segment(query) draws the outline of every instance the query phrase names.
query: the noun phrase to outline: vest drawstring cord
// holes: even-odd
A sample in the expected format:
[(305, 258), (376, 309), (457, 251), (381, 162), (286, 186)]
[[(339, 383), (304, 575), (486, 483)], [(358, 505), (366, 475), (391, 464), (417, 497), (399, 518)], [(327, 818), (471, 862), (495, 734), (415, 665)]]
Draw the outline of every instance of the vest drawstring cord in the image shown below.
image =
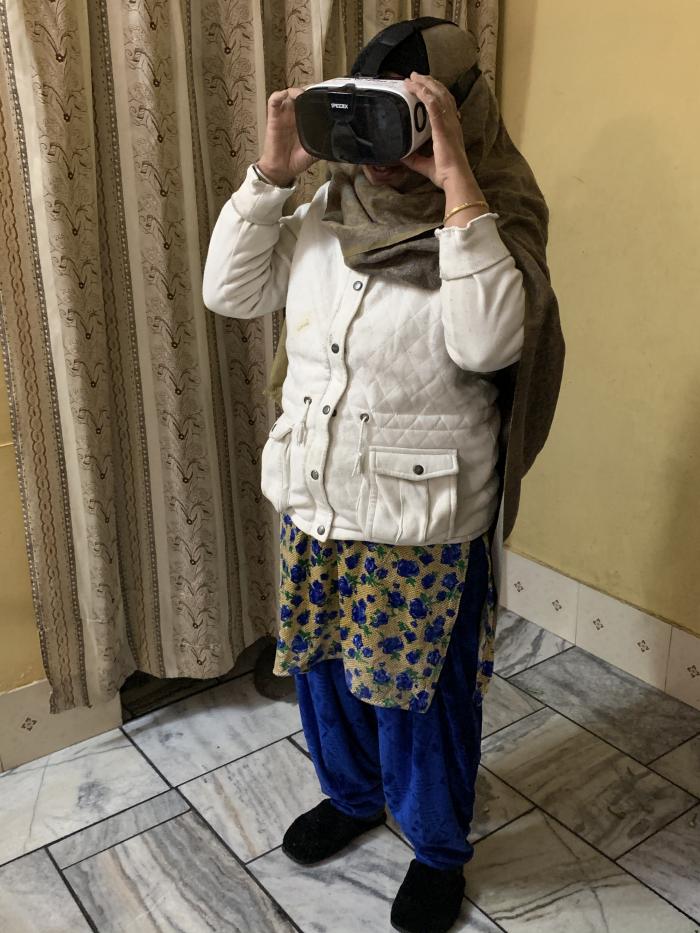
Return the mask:
[(352, 472), (352, 476), (354, 476), (361, 472), (361, 468), (364, 449), (363, 444), (365, 426), (369, 417), (366, 413), (362, 413), (361, 417), (361, 425), (356, 452), (354, 464)]
[(311, 398), (307, 396), (304, 398), (305, 408), (304, 413), (300, 420), (294, 425), (293, 432), (293, 437), (296, 444), (303, 444), (305, 436), (305, 431), (306, 419), (310, 408)]

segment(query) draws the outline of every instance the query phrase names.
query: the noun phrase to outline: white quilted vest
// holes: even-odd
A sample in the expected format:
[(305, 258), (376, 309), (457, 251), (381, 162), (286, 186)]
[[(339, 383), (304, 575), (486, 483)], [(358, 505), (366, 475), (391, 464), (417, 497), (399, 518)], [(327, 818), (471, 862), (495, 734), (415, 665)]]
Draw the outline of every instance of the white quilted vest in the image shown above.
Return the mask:
[(487, 377), (461, 369), (448, 354), (439, 293), (355, 272), (345, 265), (338, 240), (321, 224), (328, 184), (318, 190), (302, 223), (291, 267), (286, 307), (288, 369), (282, 392), (283, 412), (270, 431), (261, 456), (261, 491), (279, 512), (286, 511), (300, 528), (323, 542), (328, 538), (359, 539), (395, 544), (451, 543), (473, 539), (488, 529), (498, 509), (498, 480), (495, 470), (500, 414), (496, 403), (497, 389)]

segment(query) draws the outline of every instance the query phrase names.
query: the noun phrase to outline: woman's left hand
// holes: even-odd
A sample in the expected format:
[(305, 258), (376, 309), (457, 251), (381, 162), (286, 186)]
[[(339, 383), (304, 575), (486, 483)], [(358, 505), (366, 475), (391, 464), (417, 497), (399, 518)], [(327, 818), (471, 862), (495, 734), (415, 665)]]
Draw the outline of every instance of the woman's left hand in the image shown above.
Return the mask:
[(422, 146), (401, 160), (409, 168), (427, 177), (437, 186), (443, 189), (453, 176), (472, 177), (472, 172), (464, 147), (462, 128), (455, 99), (444, 84), (430, 76), (413, 71), (410, 78), (404, 79), (407, 89), (416, 95), (426, 106), (432, 130), (432, 155), (421, 154)]

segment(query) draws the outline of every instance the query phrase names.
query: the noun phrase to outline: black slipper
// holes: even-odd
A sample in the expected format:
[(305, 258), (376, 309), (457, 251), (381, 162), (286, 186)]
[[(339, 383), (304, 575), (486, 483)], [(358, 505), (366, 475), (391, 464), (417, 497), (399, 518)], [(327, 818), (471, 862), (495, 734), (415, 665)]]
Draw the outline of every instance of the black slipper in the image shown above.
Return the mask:
[(443, 870), (430, 867), (413, 859), (394, 900), (391, 912), (391, 923), (393, 928), (403, 933), (445, 933), (453, 926), (461, 910), (465, 884), (463, 868)]
[(359, 835), (385, 822), (387, 813), (383, 810), (372, 818), (364, 819), (349, 816), (336, 809), (329, 799), (325, 799), (311, 810), (301, 815), (290, 825), (283, 838), (282, 849), (289, 858), (302, 865), (309, 865), (329, 857), (341, 850)]

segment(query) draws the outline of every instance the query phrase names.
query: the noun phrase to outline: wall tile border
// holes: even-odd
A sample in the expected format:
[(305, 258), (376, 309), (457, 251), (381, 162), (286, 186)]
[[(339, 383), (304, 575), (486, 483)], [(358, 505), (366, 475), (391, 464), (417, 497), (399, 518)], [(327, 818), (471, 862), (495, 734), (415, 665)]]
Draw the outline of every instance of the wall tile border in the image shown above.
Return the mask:
[[(684, 702), (700, 710), (700, 637), (672, 625), (517, 552), (506, 546), (503, 550), (501, 573), (501, 602), (503, 607), (535, 623)], [(46, 679), (0, 694), (0, 773), (122, 725), (122, 713), (119, 695), (110, 703), (87, 709), (78, 709), (55, 715), (49, 713), (49, 686)]]
[(500, 596), (503, 607), (578, 645), (583, 649), (700, 710), (700, 636), (690, 633), (534, 560), (504, 546), (500, 583)]
[(122, 725), (122, 714), (119, 694), (108, 703), (90, 708), (83, 708), (52, 715), (49, 710), (50, 687), (47, 680), (40, 680), (0, 695), (0, 758), (3, 770), (8, 770), (67, 747)]

